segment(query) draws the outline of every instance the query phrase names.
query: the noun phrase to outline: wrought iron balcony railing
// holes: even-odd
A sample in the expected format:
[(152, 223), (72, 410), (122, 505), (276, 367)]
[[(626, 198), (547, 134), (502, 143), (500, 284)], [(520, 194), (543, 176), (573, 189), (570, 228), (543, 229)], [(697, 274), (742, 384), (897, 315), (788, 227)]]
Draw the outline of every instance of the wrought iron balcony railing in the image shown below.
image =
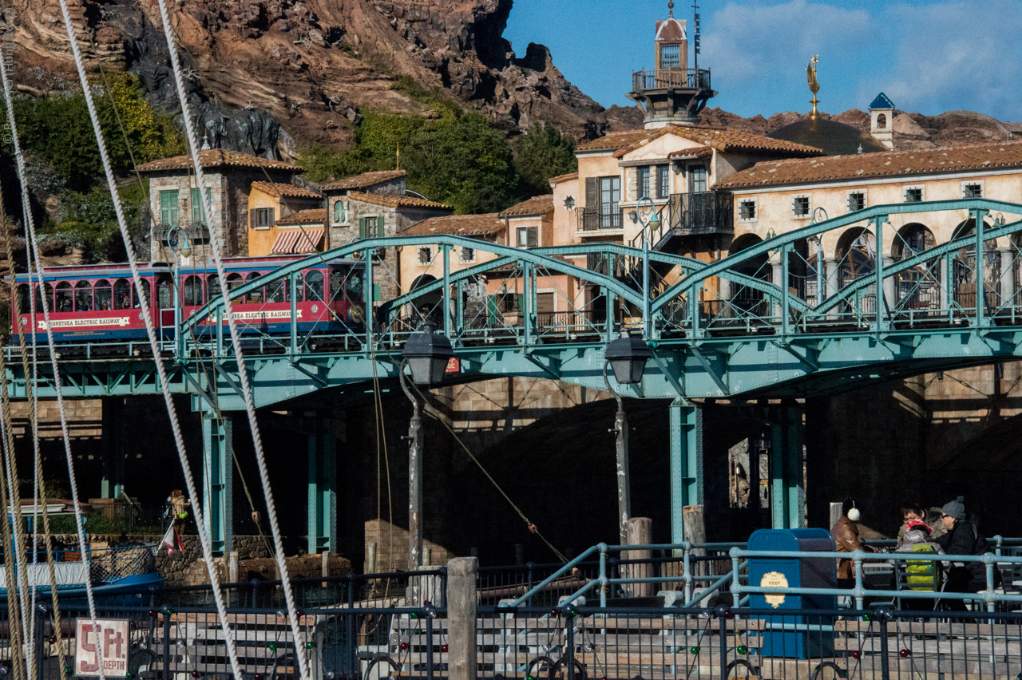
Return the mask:
[[(673, 235), (693, 235), (724, 234), (733, 233), (733, 197), (730, 192), (718, 191), (701, 192), (671, 195), (667, 204), (659, 209), (660, 226), (649, 234), (650, 246), (655, 249), (662, 247), (664, 239)], [(630, 241), (629, 245), (638, 248), (642, 247), (642, 233)]]
[(649, 69), (633, 72), (633, 92), (642, 92), (648, 90), (677, 89), (711, 89), (711, 75), (709, 69), (691, 69), (669, 68), (667, 69)]
[(623, 209), (598, 209), (579, 209), (576, 211), (578, 215), (578, 231), (593, 231), (623, 228)]

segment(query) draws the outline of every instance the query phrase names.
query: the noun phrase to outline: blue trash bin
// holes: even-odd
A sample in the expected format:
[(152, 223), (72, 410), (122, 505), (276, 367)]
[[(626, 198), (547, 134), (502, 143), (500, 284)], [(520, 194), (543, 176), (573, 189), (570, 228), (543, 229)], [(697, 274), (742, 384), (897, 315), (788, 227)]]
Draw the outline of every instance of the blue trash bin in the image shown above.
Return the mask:
[[(764, 616), (766, 628), (763, 632), (763, 646), (760, 653), (764, 656), (805, 659), (833, 655), (833, 622), (801, 613), (788, 616), (779, 616), (786, 610), (832, 610), (837, 608), (836, 596), (751, 594), (750, 608), (777, 610), (778, 616)], [(749, 558), (749, 585), (756, 587), (822, 588), (836, 588), (836, 561), (832, 558), (765, 558)], [(835, 548), (831, 534), (823, 529), (785, 529), (781, 530), (758, 530), (751, 535), (748, 542), (748, 551), (810, 551), (833, 552)]]

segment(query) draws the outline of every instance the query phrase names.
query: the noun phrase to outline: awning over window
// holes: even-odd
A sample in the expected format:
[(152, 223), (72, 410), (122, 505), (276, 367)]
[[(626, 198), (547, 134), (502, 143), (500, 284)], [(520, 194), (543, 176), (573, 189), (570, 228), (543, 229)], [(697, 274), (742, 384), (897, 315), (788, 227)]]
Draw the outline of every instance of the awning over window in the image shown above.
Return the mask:
[(300, 236), (295, 244), (293, 252), (298, 253), (304, 253), (313, 252), (317, 250), (323, 238), (324, 233), (324, 229), (309, 229), (307, 228), (298, 232)]
[(294, 247), (296, 243), (301, 235), (301, 231), (297, 230), (286, 230), (279, 233), (275, 240), (271, 250), (271, 254), (288, 254), (294, 252)]

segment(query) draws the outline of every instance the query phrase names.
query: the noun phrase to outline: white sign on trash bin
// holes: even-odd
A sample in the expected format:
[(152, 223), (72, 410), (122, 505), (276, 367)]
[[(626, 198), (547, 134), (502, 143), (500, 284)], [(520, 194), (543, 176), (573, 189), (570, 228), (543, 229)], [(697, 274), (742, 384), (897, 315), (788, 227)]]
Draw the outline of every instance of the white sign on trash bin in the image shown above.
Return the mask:
[(75, 663), (75, 675), (80, 676), (100, 676), (97, 649), (99, 643), (105, 677), (125, 677), (128, 670), (129, 620), (97, 619), (100, 633), (97, 637), (92, 620), (79, 618), (77, 624)]

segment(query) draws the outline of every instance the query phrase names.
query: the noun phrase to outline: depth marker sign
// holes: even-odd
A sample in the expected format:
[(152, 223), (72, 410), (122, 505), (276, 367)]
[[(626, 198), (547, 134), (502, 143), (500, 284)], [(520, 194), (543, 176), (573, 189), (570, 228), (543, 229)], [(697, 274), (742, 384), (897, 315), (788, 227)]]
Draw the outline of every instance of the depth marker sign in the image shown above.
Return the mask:
[[(102, 632), (99, 637), (105, 677), (125, 677), (128, 670), (129, 620), (108, 620), (98, 619), (97, 623)], [(99, 677), (99, 667), (96, 648), (97, 636), (91, 620), (79, 618), (77, 624), (75, 661), (75, 674), (79, 676)]]

